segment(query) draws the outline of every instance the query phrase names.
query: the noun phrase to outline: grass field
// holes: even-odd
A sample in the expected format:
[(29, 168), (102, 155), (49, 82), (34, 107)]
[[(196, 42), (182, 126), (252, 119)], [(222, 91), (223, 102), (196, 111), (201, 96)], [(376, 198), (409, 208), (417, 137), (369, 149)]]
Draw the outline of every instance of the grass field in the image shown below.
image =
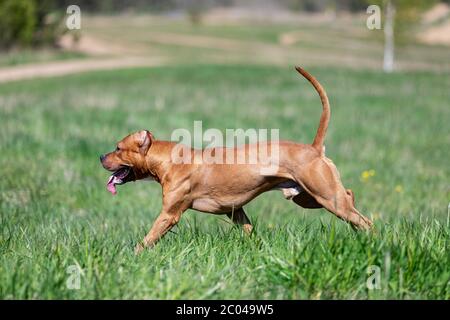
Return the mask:
[(39, 50), (26, 50), (6, 52), (7, 53), (2, 52), (0, 55), (0, 67), (5, 67), (33, 63), (38, 63), (52, 61), (67, 60), (76, 58), (80, 59), (84, 57), (82, 53), (66, 51), (58, 51), (50, 49), (41, 49)]
[[(317, 66), (342, 66), (355, 69), (378, 69), (382, 66), (383, 50), (383, 30), (370, 30), (366, 28), (366, 15), (328, 19), (307, 15), (300, 15), (293, 21), (284, 23), (258, 20), (247, 20), (231, 23), (217, 18), (200, 25), (193, 25), (182, 19), (171, 19), (155, 16), (143, 15), (130, 16), (99, 16), (85, 17), (83, 21), (84, 26), (83, 33), (111, 46), (120, 53), (126, 52), (130, 55), (159, 56), (175, 61), (186, 63), (199, 62), (261, 64), (284, 66), (300, 63)], [(449, 56), (450, 52), (449, 48), (444, 46), (427, 46), (411, 41), (396, 48), (396, 68), (403, 70), (430, 70), (437, 71), (450, 70)], [(287, 36), (296, 39), (289, 45), (282, 42)]]
[[(105, 188), (108, 173), (101, 167), (97, 156), (114, 148), (116, 141), (129, 132), (145, 128), (151, 130), (158, 139), (169, 139), (172, 130), (182, 127), (192, 130), (194, 120), (203, 120), (203, 128), (280, 128), (280, 138), (311, 142), (322, 110), (314, 89), (291, 68), (235, 65), (221, 66), (212, 64), (101, 72), (4, 84), (0, 88), (0, 115), (3, 123), (0, 132), (0, 252), (0, 298), (155, 298), (159, 299), (196, 298), (311, 298), (316, 299), (341, 298), (450, 299), (450, 233), (448, 215), (450, 166), (449, 92), (450, 80), (447, 73), (403, 72), (387, 75), (377, 71), (361, 71), (336, 68), (308, 68), (327, 89), (332, 105), (332, 118), (327, 140), (327, 154), (338, 166), (345, 185), (355, 191), (357, 207), (376, 222), (375, 232), (356, 233), (324, 210), (304, 210), (288, 202), (278, 192), (264, 194), (247, 206), (247, 211), (257, 230), (250, 238), (228, 223), (227, 218), (188, 211), (177, 227), (152, 250), (137, 257), (132, 253), (135, 243), (143, 237), (159, 212), (162, 192), (156, 183), (131, 183), (119, 187), (117, 197), (112, 197)], [(381, 273), (381, 287), (370, 291), (366, 285), (368, 266), (379, 266)], [(73, 264), (82, 271), (79, 290), (68, 289), (66, 285)]]

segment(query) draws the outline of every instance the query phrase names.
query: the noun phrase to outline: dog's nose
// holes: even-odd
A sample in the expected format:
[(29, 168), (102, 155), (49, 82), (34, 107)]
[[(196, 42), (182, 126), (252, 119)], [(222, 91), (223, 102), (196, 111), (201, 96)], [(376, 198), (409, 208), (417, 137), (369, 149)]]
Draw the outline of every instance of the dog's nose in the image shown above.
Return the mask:
[(103, 154), (101, 155), (100, 156), (100, 160), (102, 163), (105, 158), (105, 155)]

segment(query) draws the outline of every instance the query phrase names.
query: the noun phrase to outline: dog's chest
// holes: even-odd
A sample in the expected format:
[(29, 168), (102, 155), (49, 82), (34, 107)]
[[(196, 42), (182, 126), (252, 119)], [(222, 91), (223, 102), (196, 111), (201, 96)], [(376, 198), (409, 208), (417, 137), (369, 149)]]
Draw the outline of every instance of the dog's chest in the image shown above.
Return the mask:
[(219, 203), (215, 200), (211, 198), (198, 198), (193, 201), (192, 205), (192, 209), (194, 209), (200, 211), (212, 213), (222, 213), (227, 211), (222, 204)]

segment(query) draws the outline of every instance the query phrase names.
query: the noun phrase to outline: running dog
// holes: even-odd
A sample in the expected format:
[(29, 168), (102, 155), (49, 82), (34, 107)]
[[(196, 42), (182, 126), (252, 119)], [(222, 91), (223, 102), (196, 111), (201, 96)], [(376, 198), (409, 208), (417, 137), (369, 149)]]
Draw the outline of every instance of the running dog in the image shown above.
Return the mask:
[[(252, 225), (243, 208), (249, 202), (262, 193), (272, 190), (281, 190), (286, 198), (300, 206), (309, 209), (324, 208), (341, 219), (351, 224), (354, 228), (366, 230), (372, 228), (372, 221), (363, 215), (355, 208), (353, 192), (343, 186), (337, 169), (333, 162), (325, 156), (324, 141), (330, 118), (330, 106), (325, 90), (315, 78), (302, 68), (296, 66), (296, 70), (308, 80), (319, 94), (323, 108), (318, 129), (312, 144), (302, 144), (288, 141), (268, 142), (270, 148), (278, 149), (277, 170), (270, 173), (264, 173), (262, 167), (266, 165), (258, 162), (250, 164), (220, 163), (198, 163), (194, 160), (183, 163), (173, 162), (173, 156), (179, 144), (173, 142), (156, 140), (150, 131), (144, 130), (128, 135), (118, 143), (114, 151), (100, 156), (100, 161), (104, 168), (112, 173), (107, 183), (107, 188), (111, 193), (116, 194), (116, 185), (124, 184), (130, 181), (149, 179), (158, 182), (162, 188), (162, 207), (161, 212), (143, 241), (137, 244), (134, 252), (139, 253), (145, 248), (154, 246), (180, 219), (183, 213), (188, 209), (215, 214), (225, 214), (236, 224), (242, 225), (245, 232), (251, 233)], [(237, 147), (232, 150), (236, 156), (247, 156), (254, 151), (258, 152), (256, 143)], [(197, 150), (189, 148), (192, 159), (206, 152), (211, 154), (228, 152), (230, 148), (216, 148)]]

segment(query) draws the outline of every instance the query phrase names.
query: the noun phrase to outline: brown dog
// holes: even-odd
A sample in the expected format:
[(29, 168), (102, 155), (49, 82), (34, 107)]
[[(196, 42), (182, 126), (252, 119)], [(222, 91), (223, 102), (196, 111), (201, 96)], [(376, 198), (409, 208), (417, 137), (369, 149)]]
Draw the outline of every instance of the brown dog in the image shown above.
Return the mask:
[[(107, 186), (110, 192), (116, 193), (115, 185), (148, 178), (155, 180), (161, 184), (163, 195), (162, 209), (148, 234), (136, 247), (136, 253), (141, 252), (144, 247), (151, 247), (173, 227), (180, 220), (182, 213), (189, 209), (216, 214), (226, 214), (234, 223), (242, 225), (247, 234), (252, 231), (252, 226), (242, 207), (261, 193), (275, 189), (282, 190), (286, 198), (290, 199), (303, 208), (324, 208), (358, 229), (369, 229), (372, 225), (371, 220), (360, 214), (354, 205), (353, 192), (342, 185), (338, 171), (332, 161), (325, 156), (323, 144), (330, 117), (329, 102), (325, 91), (317, 80), (302, 68), (296, 67), (297, 71), (310, 81), (319, 94), (323, 108), (316, 136), (312, 144), (302, 144), (286, 141), (268, 143), (269, 147), (278, 149), (277, 170), (268, 175), (261, 172), (262, 163), (244, 164), (200, 163), (193, 161), (186, 163), (174, 163), (173, 158), (174, 152), (179, 145), (174, 142), (156, 140), (150, 132), (145, 130), (129, 135), (118, 143), (116, 150), (100, 157), (103, 167), (113, 173), (109, 179)], [(232, 151), (235, 156), (247, 156), (258, 148), (254, 143), (235, 148), (216, 148), (201, 150), (189, 149), (192, 159), (207, 152), (214, 154)]]

